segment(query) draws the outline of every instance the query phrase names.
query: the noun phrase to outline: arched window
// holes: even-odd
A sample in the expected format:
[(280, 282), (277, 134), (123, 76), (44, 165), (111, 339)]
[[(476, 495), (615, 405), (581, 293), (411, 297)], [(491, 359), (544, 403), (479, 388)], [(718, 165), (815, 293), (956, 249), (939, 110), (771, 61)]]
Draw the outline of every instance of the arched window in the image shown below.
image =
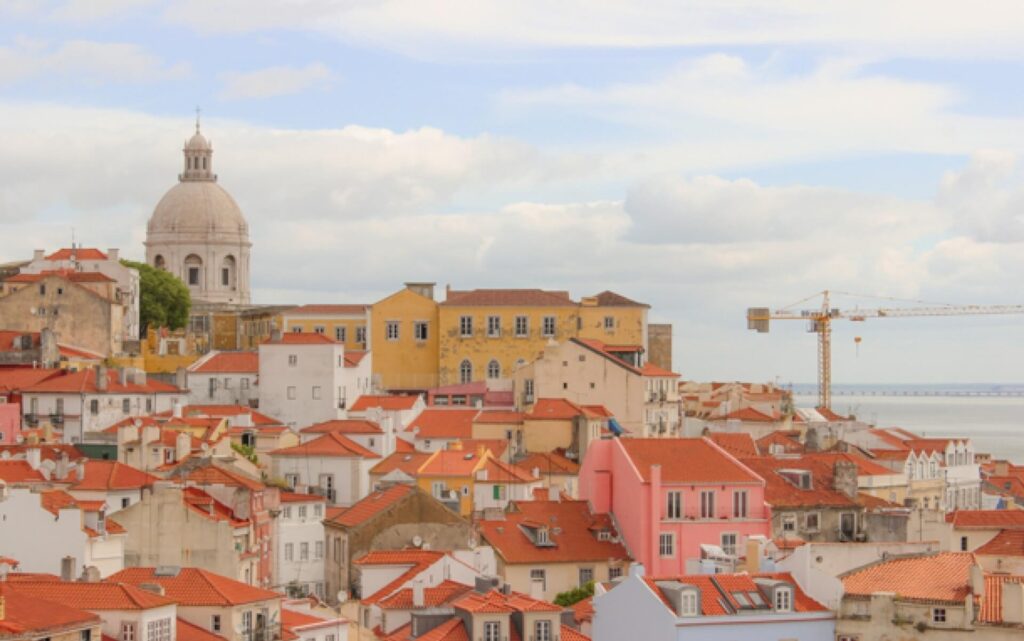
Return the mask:
[(914, 464), (912, 460), (908, 459), (906, 466), (906, 474), (909, 480), (914, 480)]
[(221, 267), (221, 285), (226, 288), (234, 288), (235, 284), (236, 266), (236, 262), (234, 256), (228, 255), (223, 260)]
[(924, 461), (919, 461), (917, 465), (918, 465), (917, 470), (917, 478), (921, 479), (925, 478), (925, 468)]
[(467, 359), (462, 361), (459, 368), (460, 376), (460, 383), (468, 383), (472, 381), (472, 366), (471, 362)]
[(154, 268), (161, 270), (166, 270), (166, 263), (164, 258), (161, 254), (154, 257)]
[(490, 379), (495, 379), (500, 378), (501, 372), (500, 365), (497, 360), (492, 359), (487, 366), (487, 377)]
[(194, 254), (190, 254), (184, 261), (185, 270), (185, 280), (188, 286), (199, 287), (202, 282), (202, 259), (198, 256)]
[(207, 159), (208, 158), (204, 157), (202, 159), (202, 168), (204, 171), (207, 167)]

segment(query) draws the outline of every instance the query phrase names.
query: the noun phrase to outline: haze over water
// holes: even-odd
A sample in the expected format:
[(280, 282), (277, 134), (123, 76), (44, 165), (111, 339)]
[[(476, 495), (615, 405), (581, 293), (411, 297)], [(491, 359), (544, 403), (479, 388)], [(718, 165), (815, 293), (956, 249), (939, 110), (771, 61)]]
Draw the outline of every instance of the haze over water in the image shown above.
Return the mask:
[[(947, 397), (834, 395), (832, 405), (835, 412), (845, 415), (853, 414), (863, 421), (882, 427), (902, 427), (926, 437), (962, 436), (971, 438), (978, 453), (989, 452), (996, 458), (1006, 458), (1018, 464), (1024, 463), (1024, 397)], [(798, 393), (793, 397), (798, 407), (813, 407), (817, 396)]]

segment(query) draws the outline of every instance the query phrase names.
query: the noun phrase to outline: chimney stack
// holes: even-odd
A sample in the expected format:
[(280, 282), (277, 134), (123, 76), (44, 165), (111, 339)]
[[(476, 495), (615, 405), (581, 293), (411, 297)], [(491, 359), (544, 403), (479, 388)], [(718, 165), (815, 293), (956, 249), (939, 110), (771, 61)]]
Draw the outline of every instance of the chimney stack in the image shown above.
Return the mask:
[(108, 260), (113, 261), (119, 261), (119, 248), (108, 248), (107, 253)]
[(45, 256), (45, 250), (41, 249), (35, 249), (33, 252), (33, 261), (39, 261), (44, 260)]
[(422, 608), (425, 604), (425, 598), (423, 581), (421, 579), (417, 579), (412, 582), (412, 603), (414, 608)]
[(106, 392), (108, 388), (108, 371), (106, 365), (95, 365), (95, 385), (97, 390), (101, 392)]

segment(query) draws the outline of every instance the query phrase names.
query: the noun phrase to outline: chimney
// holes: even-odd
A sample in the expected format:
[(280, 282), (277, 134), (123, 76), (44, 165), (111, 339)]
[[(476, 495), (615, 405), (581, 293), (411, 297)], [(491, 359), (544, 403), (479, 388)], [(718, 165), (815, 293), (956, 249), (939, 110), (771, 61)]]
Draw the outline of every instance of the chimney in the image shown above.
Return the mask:
[(45, 259), (45, 250), (41, 249), (35, 249), (33, 252), (33, 261), (40, 261)]
[(271, 331), (271, 337), (270, 342), (277, 343), (281, 342), (283, 337), (282, 331), (276, 328)]
[(119, 248), (108, 248), (107, 253), (108, 260), (113, 261), (119, 261)]
[(858, 473), (856, 464), (850, 461), (840, 460), (834, 464), (833, 471), (833, 480), (834, 488), (851, 499), (856, 499), (858, 492)]
[(979, 564), (972, 564), (969, 570), (969, 585), (972, 594), (983, 599), (984, 599), (985, 583), (984, 573)]
[(185, 390), (187, 387), (187, 371), (184, 367), (179, 367), (175, 373), (175, 380), (174, 385), (180, 390)]
[(176, 440), (176, 449), (175, 451), (176, 461), (182, 461), (188, 456), (191, 450), (191, 436), (185, 431), (178, 433)]
[(106, 392), (108, 388), (108, 371), (106, 366), (102, 365), (95, 365), (95, 385), (98, 392)]
[(1002, 584), (1001, 604), (1003, 616), (1003, 623), (1009, 625), (1020, 625), (1024, 624), (1024, 584), (1005, 580)]
[(172, 416), (179, 419), (183, 417), (183, 409), (182, 404), (180, 399), (174, 399), (172, 406)]
[(74, 580), (76, 563), (76, 559), (70, 556), (66, 556), (61, 559), (61, 577), (62, 581), (70, 582)]
[(760, 541), (752, 538), (748, 538), (746, 544), (746, 572), (754, 574), (760, 572), (761, 550)]
[(37, 445), (34, 444), (26, 448), (25, 452), (26, 460), (30, 467), (34, 470), (39, 469), (41, 462), (41, 448)]
[(84, 481), (86, 476), (86, 471), (87, 459), (83, 457), (78, 460), (77, 465), (77, 478), (79, 482)]
[(417, 579), (412, 582), (412, 603), (414, 608), (422, 608), (425, 604), (424, 586), (422, 580)]
[(126, 386), (128, 383), (128, 376), (129, 372), (127, 368), (123, 368), (118, 369), (118, 378), (120, 386)]
[(59, 360), (59, 350), (53, 330), (47, 327), (40, 330), (40, 360), (43, 367), (53, 367)]

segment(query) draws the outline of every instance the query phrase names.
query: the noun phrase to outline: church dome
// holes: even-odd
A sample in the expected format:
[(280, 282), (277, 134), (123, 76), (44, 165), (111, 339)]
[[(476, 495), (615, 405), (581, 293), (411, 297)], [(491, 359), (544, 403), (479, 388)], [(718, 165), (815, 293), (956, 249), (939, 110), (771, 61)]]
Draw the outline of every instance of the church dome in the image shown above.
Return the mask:
[(209, 142), (202, 134), (197, 131), (186, 144), (186, 149), (201, 150), (211, 149), (211, 146)]
[(156, 206), (148, 224), (148, 233), (190, 233), (248, 235), (248, 227), (241, 211), (235, 200), (215, 181), (182, 181), (170, 189), (161, 199)]

